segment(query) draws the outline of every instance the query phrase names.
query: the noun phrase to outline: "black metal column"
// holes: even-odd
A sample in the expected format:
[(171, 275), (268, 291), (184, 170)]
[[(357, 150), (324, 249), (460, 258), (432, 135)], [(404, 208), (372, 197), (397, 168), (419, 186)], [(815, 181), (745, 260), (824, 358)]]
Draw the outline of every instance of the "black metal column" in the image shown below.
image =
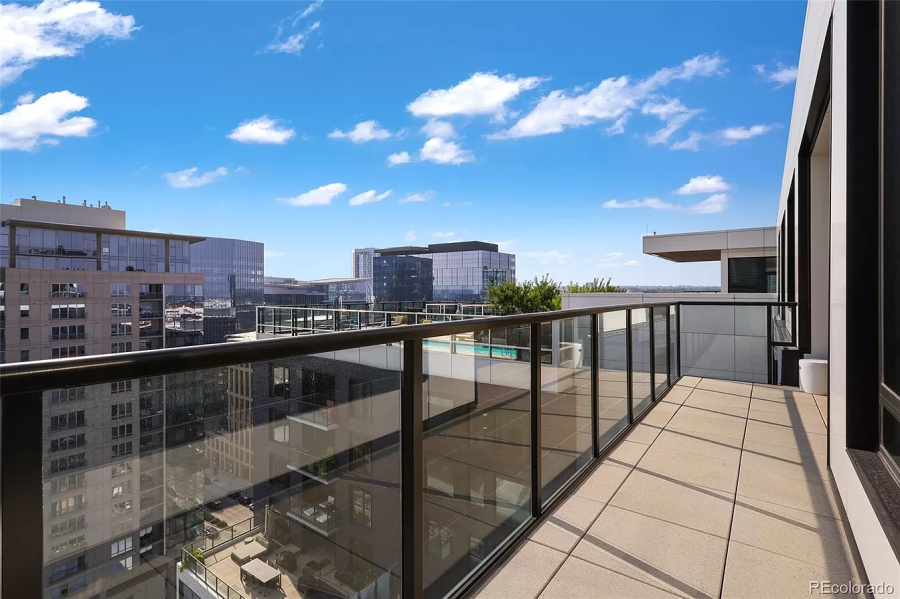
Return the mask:
[(626, 373), (627, 387), (626, 392), (628, 422), (630, 424), (634, 422), (633, 403), (633, 358), (632, 335), (631, 329), (632, 327), (632, 312), (630, 309), (626, 311)]
[(672, 385), (671, 358), (671, 308), (666, 306), (666, 316), (665, 320), (666, 336), (666, 364), (667, 386), (668, 387)]
[(651, 396), (651, 404), (657, 402), (655, 376), (656, 376), (655, 367), (655, 319), (654, 308), (649, 308), (644, 310), (648, 316), (650, 355), (650, 376), (649, 376)]
[(404, 340), (401, 403), (401, 455), (402, 483), (401, 487), (403, 522), (402, 527), (402, 597), (421, 599), (424, 595), (424, 522), (423, 397), (422, 377), (423, 361), (423, 341), (419, 340)]
[(43, 591), (43, 535), (39, 532), (43, 530), (42, 457), (43, 444), (42, 407), (42, 392), (33, 392), (13, 396), (5, 394), (0, 400), (0, 533), (2, 540), (0, 547), (0, 597), (40, 597)]
[(591, 328), (591, 434), (593, 455), (594, 459), (600, 457), (599, 436), (599, 379), (599, 323), (600, 317), (597, 313), (590, 316)]
[(676, 355), (677, 374), (680, 379), (681, 375), (681, 304), (676, 304), (676, 333), (678, 348)]
[(766, 331), (767, 383), (770, 384), (774, 384), (773, 377), (773, 364), (774, 356), (772, 320), (772, 314), (771, 305), (766, 305)]
[(532, 489), (531, 500), (533, 517), (540, 517), (542, 510), (542, 484), (541, 461), (541, 329), (541, 323), (531, 323), (530, 328), (530, 354), (531, 418), (531, 469), (532, 475), (531, 479)]

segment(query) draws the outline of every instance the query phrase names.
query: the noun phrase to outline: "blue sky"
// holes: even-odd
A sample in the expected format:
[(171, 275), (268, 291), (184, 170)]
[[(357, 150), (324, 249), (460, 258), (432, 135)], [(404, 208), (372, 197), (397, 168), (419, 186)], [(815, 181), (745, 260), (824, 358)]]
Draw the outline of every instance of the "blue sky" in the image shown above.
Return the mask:
[(266, 274), (304, 278), (348, 276), (351, 248), (476, 239), (497, 242), (517, 255), (519, 279), (547, 273), (561, 282), (611, 276), (619, 284), (718, 284), (718, 264), (676, 265), (641, 254), (642, 234), (774, 225), (805, 7), (803, 2), (194, 2), (59, 2), (4, 4), (0, 17), (2, 72), (0, 136), (3, 203), (17, 197), (101, 201), (127, 211), (129, 228), (251, 239), (267, 244)]

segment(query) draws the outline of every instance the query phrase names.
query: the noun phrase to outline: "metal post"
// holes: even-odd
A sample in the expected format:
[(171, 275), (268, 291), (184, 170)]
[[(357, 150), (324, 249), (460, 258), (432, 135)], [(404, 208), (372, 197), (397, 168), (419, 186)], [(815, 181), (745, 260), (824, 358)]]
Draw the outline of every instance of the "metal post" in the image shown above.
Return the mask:
[(771, 305), (766, 305), (766, 333), (767, 337), (766, 346), (767, 384), (773, 384), (773, 345), (772, 314)]
[(19, 395), (5, 395), (0, 402), (0, 513), (2, 524), (0, 531), (0, 555), (0, 595), (11, 598), (40, 596), (43, 591), (43, 536), (40, 532), (44, 525), (42, 509), (43, 503), (42, 461), (44, 438), (42, 423), (42, 392), (32, 392)]
[(676, 304), (676, 341), (678, 345), (678, 349), (676, 355), (677, 374), (680, 379), (681, 375), (681, 304)]
[(650, 359), (650, 378), (651, 404), (656, 402), (657, 398), (656, 396), (655, 369), (655, 316), (654, 312), (655, 308), (648, 308), (647, 310), (649, 317), (649, 323)]
[(665, 325), (666, 331), (666, 364), (667, 386), (671, 386), (672, 382), (671, 361), (671, 308), (667, 306), (665, 309), (666, 313)]
[(592, 314), (590, 318), (591, 326), (591, 362), (590, 366), (591, 374), (591, 434), (593, 453), (593, 458), (599, 458), (600, 454), (599, 437), (599, 323), (600, 316), (596, 314)]
[(630, 309), (626, 311), (626, 374), (627, 386), (626, 393), (628, 421), (630, 425), (634, 422), (633, 403), (633, 353), (631, 327), (632, 327), (632, 312)]
[(401, 402), (401, 459), (402, 481), (401, 490), (403, 519), (402, 530), (402, 593), (405, 598), (421, 599), (424, 595), (424, 504), (423, 414), (423, 389), (422, 385), (423, 357), (423, 343), (421, 339), (403, 341), (403, 364)]
[(530, 328), (531, 417), (531, 468), (532, 474), (531, 481), (532, 487), (531, 504), (532, 514), (535, 518), (540, 516), (542, 511), (542, 484), (541, 461), (541, 329), (541, 323), (531, 323)]

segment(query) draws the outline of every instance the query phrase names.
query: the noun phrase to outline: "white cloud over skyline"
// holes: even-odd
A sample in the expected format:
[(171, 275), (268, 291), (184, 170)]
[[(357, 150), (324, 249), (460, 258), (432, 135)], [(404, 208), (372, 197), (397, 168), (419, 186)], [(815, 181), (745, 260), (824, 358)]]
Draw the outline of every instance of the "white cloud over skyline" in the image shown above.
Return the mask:
[(18, 98), (19, 103), (7, 112), (0, 114), (0, 150), (14, 150), (33, 151), (44, 145), (59, 145), (59, 138), (68, 137), (88, 137), (98, 123), (92, 118), (72, 115), (80, 112), (90, 106), (87, 98), (67, 91), (52, 92), (35, 99), (33, 94), (24, 94)]
[(388, 139), (396, 135), (390, 131), (381, 127), (377, 120), (368, 120), (356, 124), (354, 128), (346, 132), (336, 129), (327, 136), (332, 139), (347, 139), (356, 144), (366, 143), (370, 141), (383, 140)]
[(342, 194), (347, 191), (348, 187), (345, 183), (331, 183), (293, 197), (285, 198), (277, 198), (278, 201), (292, 205), (301, 207), (330, 205), (332, 201)]
[(295, 136), (295, 131), (287, 127), (280, 126), (278, 121), (267, 116), (263, 116), (255, 119), (244, 121), (227, 136), (228, 138), (241, 143), (266, 144), (282, 145), (286, 143)]
[(200, 174), (197, 166), (179, 171), (163, 173), (163, 177), (167, 182), (169, 186), (178, 189), (196, 188), (210, 184), (224, 177), (229, 173), (226, 167), (220, 167)]
[(388, 190), (380, 194), (378, 194), (376, 190), (369, 190), (352, 197), (348, 202), (350, 206), (359, 206), (384, 200), (392, 194), (392, 190)]

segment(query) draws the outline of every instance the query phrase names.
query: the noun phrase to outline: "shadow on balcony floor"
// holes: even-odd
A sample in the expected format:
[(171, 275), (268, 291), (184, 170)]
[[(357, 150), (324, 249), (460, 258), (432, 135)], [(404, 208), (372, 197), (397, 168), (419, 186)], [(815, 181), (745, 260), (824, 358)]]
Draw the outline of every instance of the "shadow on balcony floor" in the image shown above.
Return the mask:
[(613, 597), (804, 597), (810, 595), (810, 581), (860, 582), (859, 576), (826, 465), (827, 437), (823, 411), (825, 399), (783, 387), (684, 377), (592, 474), (551, 514), (473, 596), (486, 599)]

